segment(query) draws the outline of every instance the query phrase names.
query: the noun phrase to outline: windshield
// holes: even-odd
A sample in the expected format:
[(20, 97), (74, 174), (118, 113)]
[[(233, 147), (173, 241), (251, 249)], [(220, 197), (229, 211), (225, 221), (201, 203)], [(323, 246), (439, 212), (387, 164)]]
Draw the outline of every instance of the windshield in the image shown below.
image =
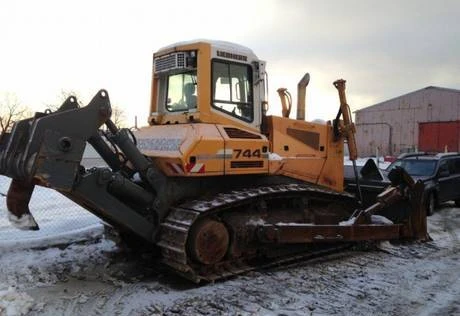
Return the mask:
[(171, 112), (180, 111), (187, 111), (191, 109), (195, 109), (197, 106), (197, 90), (196, 88), (197, 84), (196, 71), (192, 72), (170, 75), (168, 78), (168, 87), (166, 105), (166, 109)]
[(398, 160), (392, 163), (386, 170), (388, 172), (398, 166), (404, 168), (409, 175), (414, 176), (429, 176), (434, 174), (436, 166), (436, 160), (428, 160), (410, 159), (405, 160)]

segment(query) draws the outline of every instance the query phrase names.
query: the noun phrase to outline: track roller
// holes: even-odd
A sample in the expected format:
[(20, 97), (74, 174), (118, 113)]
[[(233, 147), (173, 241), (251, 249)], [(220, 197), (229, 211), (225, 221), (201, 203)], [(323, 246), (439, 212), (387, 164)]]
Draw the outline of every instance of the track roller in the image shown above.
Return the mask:
[(190, 256), (197, 262), (208, 265), (217, 263), (221, 261), (227, 253), (229, 245), (229, 233), (225, 225), (218, 221), (210, 219), (204, 219), (194, 224), (194, 225), (189, 236), (188, 248)]

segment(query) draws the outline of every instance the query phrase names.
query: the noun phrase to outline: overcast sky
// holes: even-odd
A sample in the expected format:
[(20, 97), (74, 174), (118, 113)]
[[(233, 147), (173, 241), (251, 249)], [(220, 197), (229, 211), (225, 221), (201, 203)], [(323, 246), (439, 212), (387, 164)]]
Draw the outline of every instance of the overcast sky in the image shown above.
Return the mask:
[(431, 85), (460, 89), (460, 1), (352, 1), (292, 1), (286, 0), (176, 1), (88, 1), (42, 0), (38, 1), (0, 0), (0, 93), (15, 93), (21, 102), (37, 110), (44, 110), (45, 104), (56, 103), (62, 90), (76, 91), (86, 104), (101, 87), (108, 90), (112, 103), (124, 108), (130, 121), (138, 114), (140, 125), (144, 125), (148, 114), (153, 51), (174, 42), (202, 38), (232, 41), (249, 47), (262, 59), (267, 61), (270, 89), (270, 107), (272, 113), (281, 113), (276, 88), (287, 87), (295, 97), (296, 84), (305, 72), (310, 72), (311, 80), (307, 92), (307, 119), (331, 119), (338, 109), (338, 95), (331, 82), (339, 78), (346, 78), (348, 99), (352, 111), (403, 94)]

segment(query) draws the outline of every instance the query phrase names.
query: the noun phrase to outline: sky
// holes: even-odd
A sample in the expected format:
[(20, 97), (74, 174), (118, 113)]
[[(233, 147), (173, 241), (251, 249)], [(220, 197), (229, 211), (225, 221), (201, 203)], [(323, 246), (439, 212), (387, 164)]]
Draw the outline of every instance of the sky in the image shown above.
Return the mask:
[(138, 116), (139, 125), (145, 125), (149, 109), (153, 51), (175, 42), (196, 39), (213, 39), (234, 42), (251, 48), (259, 58), (267, 62), (270, 113), (279, 115), (282, 109), (275, 89), (282, 87), (288, 88), (296, 102), (296, 85), (306, 71), (312, 76), (307, 91), (307, 120), (321, 119), (328, 120), (335, 116), (339, 105), (337, 90), (331, 85), (333, 81), (340, 78), (347, 79), (347, 97), (352, 111), (431, 85), (460, 89), (460, 1), (452, 0), (360, 1), (242, 0), (148, 1), (132, 0), (128, 1), (0, 0), (0, 97), (8, 93), (16, 95), (20, 102), (36, 110), (44, 110), (47, 104), (58, 104), (63, 91), (75, 91), (85, 105), (100, 88), (107, 89), (112, 103), (125, 111), (128, 125), (134, 125), (134, 116)]

